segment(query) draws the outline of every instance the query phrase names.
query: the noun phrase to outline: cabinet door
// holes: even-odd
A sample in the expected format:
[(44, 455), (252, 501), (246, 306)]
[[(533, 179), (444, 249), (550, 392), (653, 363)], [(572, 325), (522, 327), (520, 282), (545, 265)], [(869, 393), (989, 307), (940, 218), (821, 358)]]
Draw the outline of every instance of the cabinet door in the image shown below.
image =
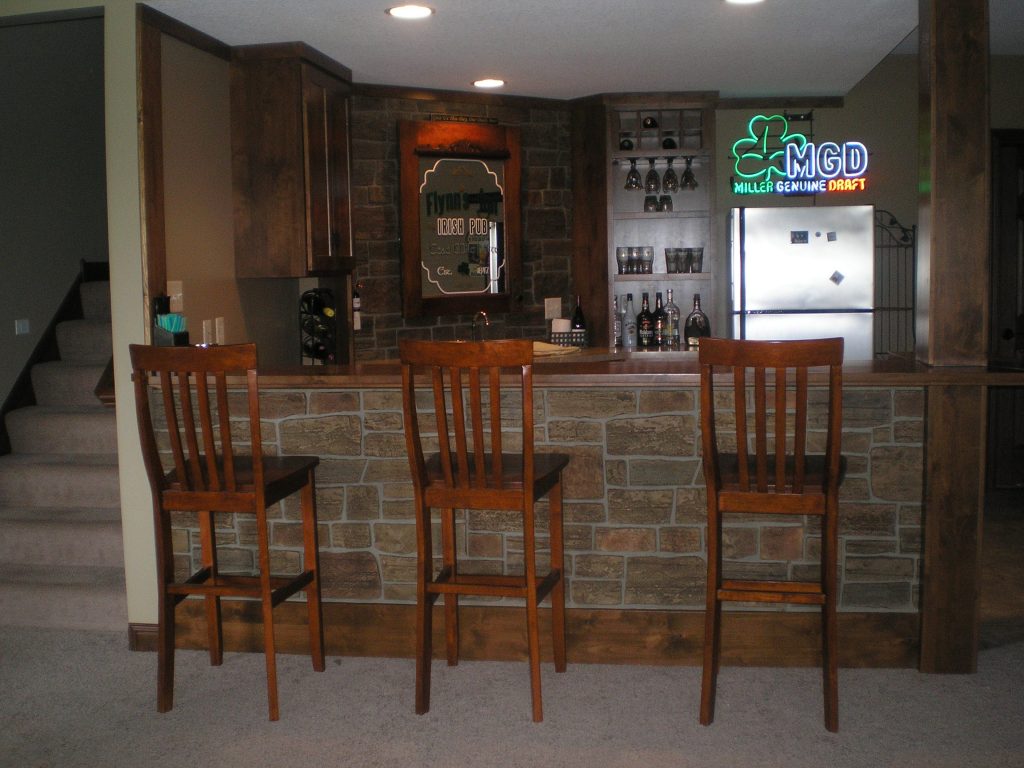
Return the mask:
[(307, 215), (306, 266), (308, 274), (322, 274), (342, 270), (351, 256), (350, 216), (348, 187), (349, 171), (348, 99), (347, 86), (313, 67), (303, 65), (303, 117)]

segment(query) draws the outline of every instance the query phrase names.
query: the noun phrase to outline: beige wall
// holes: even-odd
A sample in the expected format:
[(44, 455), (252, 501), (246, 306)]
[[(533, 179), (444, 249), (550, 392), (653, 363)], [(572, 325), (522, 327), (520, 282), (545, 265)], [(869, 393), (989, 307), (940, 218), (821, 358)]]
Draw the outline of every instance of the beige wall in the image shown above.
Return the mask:
[(229, 62), (162, 34), (161, 39), (163, 141), (167, 279), (183, 281), (185, 313), (192, 343), (203, 342), (202, 321), (219, 317), (225, 318), (225, 343), (248, 341), (235, 277), (230, 139)]

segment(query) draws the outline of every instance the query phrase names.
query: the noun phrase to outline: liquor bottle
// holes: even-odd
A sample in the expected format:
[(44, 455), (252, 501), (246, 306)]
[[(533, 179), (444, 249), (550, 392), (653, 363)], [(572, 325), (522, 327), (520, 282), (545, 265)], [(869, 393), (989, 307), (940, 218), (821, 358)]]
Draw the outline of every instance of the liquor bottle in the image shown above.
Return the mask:
[(574, 330), (586, 330), (586, 323), (583, 311), (581, 307), (581, 300), (579, 295), (577, 295), (575, 308), (571, 317), (571, 328)]
[(664, 329), (665, 346), (675, 349), (679, 347), (680, 339), (680, 310), (673, 300), (673, 289), (667, 289), (667, 302), (664, 308), (666, 317)]
[(653, 346), (660, 348), (666, 346), (666, 339), (664, 333), (665, 323), (666, 319), (661, 292), (656, 292), (656, 300), (655, 309), (652, 314), (654, 330), (654, 339)]
[(636, 348), (638, 339), (637, 332), (637, 318), (633, 303), (633, 297), (631, 293), (627, 293), (623, 316), (623, 346), (629, 349)]
[(618, 304), (618, 296), (613, 294), (612, 322), (613, 332), (613, 342), (615, 347), (621, 347), (623, 344), (622, 333), (623, 329), (622, 324), (622, 318), (619, 311)]
[(361, 330), (361, 298), (357, 287), (354, 287), (352, 294), (352, 306), (353, 318), (352, 325), (353, 331), (357, 331)]
[(686, 319), (684, 329), (684, 336), (687, 347), (692, 348), (696, 348), (699, 344), (701, 338), (710, 336), (711, 332), (710, 323), (707, 316), (701, 309), (700, 294), (694, 294), (693, 309)]
[(637, 317), (637, 330), (638, 346), (643, 349), (651, 349), (654, 345), (654, 327), (653, 316), (649, 307), (649, 294), (645, 291), (642, 295), (642, 307), (640, 312)]

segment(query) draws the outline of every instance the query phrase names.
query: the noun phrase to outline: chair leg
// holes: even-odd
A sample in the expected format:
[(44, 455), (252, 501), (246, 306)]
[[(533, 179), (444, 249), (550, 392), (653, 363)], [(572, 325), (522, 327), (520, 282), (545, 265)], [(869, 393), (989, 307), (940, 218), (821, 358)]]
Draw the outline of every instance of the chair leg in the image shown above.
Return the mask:
[(257, 509), (259, 575), (261, 590), (261, 603), (265, 660), (266, 666), (269, 719), (274, 722), (279, 719), (279, 705), (276, 668), (276, 654), (274, 630), (269, 548), (269, 535), (265, 510)]
[(524, 517), (524, 565), (526, 588), (527, 636), (528, 644), (533, 722), (542, 722), (543, 716), (541, 685), (539, 627), (539, 615), (537, 593), (536, 564), (536, 543), (534, 531), (534, 514), (531, 501), (528, 496)]
[(822, 608), (822, 626), (824, 713), (826, 729), (833, 732), (838, 731), (838, 653), (837, 642), (838, 636), (836, 607), (838, 598), (837, 591), (837, 516), (834, 503), (826, 516), (823, 546), (822, 577), (825, 594), (825, 602)]
[(429, 709), (432, 648), (432, 605), (435, 597), (427, 593), (427, 586), (432, 581), (433, 573), (430, 511), (417, 498), (417, 549), (418, 555), (417, 574), (416, 627), (416, 659), (415, 710), (416, 714), (425, 714)]
[(700, 711), (700, 724), (709, 726), (714, 720), (715, 699), (720, 649), (721, 603), (718, 597), (718, 587), (720, 580), (720, 520), (715, 512), (710, 512), (707, 527), (707, 571), (705, 625)]
[[(448, 593), (443, 596), (445, 616), (445, 629), (447, 662), (450, 667), (458, 664), (459, 654), (459, 602), (457, 593)], [(453, 579), (457, 576), (457, 560), (454, 515), (454, 509), (441, 509), (442, 559), (444, 567), (449, 568)]]
[(305, 589), (308, 612), (308, 619), (310, 642), (310, 650), (313, 669), (321, 672), (325, 670), (325, 650), (322, 612), (315, 488), (314, 471), (310, 470), (308, 476), (308, 482), (302, 489), (300, 499), (303, 522), (304, 548), (304, 570), (312, 574), (312, 579)]
[(276, 654), (273, 618), (273, 606), (271, 600), (269, 580), (264, 576), (264, 593), (262, 597), (262, 608), (265, 660), (266, 664), (269, 720), (274, 721), (279, 720), (279, 705), (276, 670)]
[(169, 521), (165, 515), (157, 512), (157, 529), (158, 583), (157, 694), (157, 712), (164, 713), (170, 711), (173, 706), (175, 636), (175, 614), (176, 598), (166, 592), (166, 586), (174, 581), (174, 570)]
[(551, 567), (558, 570), (559, 578), (551, 592), (551, 614), (553, 657), (556, 672), (564, 672), (566, 668), (566, 636), (564, 548), (562, 513), (562, 496), (560, 478), (549, 494), (549, 523)]
[[(218, 666), (222, 664), (223, 658), (223, 644), (221, 603), (219, 595), (207, 595), (204, 599), (207, 628), (209, 656), (211, 665)], [(218, 565), (214, 513), (210, 511), (198, 512), (202, 559), (202, 565), (210, 570), (210, 582), (216, 581), (218, 574)]]

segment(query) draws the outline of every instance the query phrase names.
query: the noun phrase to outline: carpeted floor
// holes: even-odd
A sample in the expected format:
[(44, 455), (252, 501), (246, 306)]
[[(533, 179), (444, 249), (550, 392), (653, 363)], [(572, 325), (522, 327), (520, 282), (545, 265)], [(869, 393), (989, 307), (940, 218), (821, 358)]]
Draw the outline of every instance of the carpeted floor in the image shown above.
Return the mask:
[(151, 766), (186, 767), (394, 766), (603, 768), (607, 766), (735, 768), (739, 766), (944, 768), (1024, 766), (1024, 642), (983, 651), (976, 676), (922, 675), (912, 670), (840, 670), (841, 731), (834, 735), (823, 729), (819, 671), (811, 669), (724, 668), (720, 676), (716, 723), (706, 728), (698, 725), (699, 672), (698, 668), (572, 665), (564, 676), (544, 667), (545, 722), (530, 722), (527, 668), (523, 663), (465, 662), (454, 669), (436, 661), (431, 712), (421, 717), (413, 713), (413, 663), (409, 660), (330, 657), (326, 673), (314, 673), (306, 656), (280, 657), (281, 721), (267, 722), (262, 657), (257, 654), (229, 654), (221, 668), (210, 668), (203, 652), (178, 652), (175, 709), (162, 716), (155, 711), (155, 655), (127, 651), (124, 635), (7, 628), (0, 630), (0, 765), (15, 768)]

